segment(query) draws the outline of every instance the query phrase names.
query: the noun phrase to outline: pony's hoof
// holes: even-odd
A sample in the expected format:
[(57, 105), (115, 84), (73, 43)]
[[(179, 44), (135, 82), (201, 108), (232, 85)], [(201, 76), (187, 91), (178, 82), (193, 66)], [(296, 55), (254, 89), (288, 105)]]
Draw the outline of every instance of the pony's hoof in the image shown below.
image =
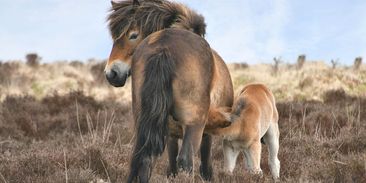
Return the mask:
[(210, 181), (212, 180), (213, 170), (212, 166), (204, 167), (201, 165), (200, 166), (200, 174), (202, 178), (206, 181)]
[(175, 177), (176, 176), (178, 172), (177, 168), (173, 168), (169, 167), (167, 170), (167, 177)]
[(182, 170), (188, 173), (191, 173), (192, 172), (192, 168), (193, 166), (192, 161), (188, 161), (187, 159), (182, 158), (178, 158), (178, 167), (180, 171)]

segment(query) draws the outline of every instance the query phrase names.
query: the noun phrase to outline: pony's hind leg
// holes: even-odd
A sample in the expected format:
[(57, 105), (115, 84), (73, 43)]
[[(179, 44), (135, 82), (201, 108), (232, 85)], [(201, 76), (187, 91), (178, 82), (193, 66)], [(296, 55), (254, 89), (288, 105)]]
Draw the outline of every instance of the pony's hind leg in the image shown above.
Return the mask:
[(183, 170), (190, 173), (192, 172), (193, 164), (193, 157), (197, 152), (200, 146), (204, 128), (204, 124), (199, 124), (195, 125), (190, 125), (185, 127), (185, 132), (184, 134), (182, 146), (180, 152), (178, 156), (178, 167)]
[(168, 139), (167, 147), (168, 147), (169, 162), (169, 166), (167, 171), (167, 175), (170, 176), (175, 176), (177, 173), (177, 157), (179, 148), (178, 145), (178, 138), (171, 136), (169, 136)]
[[(138, 182), (143, 183), (148, 183), (151, 175), (152, 165), (152, 157), (150, 156), (145, 156), (141, 158), (141, 163), (138, 169), (134, 169), (131, 171), (137, 171), (135, 172), (130, 172), (130, 174), (127, 181), (129, 183), (135, 182), (135, 178), (137, 178)], [(134, 177), (134, 176), (136, 173), (137, 177)]]
[(144, 157), (143, 162), (143, 163), (140, 168), (139, 173), (139, 182), (142, 183), (148, 183), (149, 181), (150, 175), (151, 177), (152, 165), (152, 158), (150, 157)]
[(211, 157), (211, 150), (212, 138), (211, 136), (207, 134), (203, 134), (202, 143), (201, 142), (200, 152), (201, 158), (200, 173), (203, 179), (208, 181), (211, 180), (213, 172), (212, 168)]
[(264, 138), (265, 143), (268, 145), (269, 157), (268, 162), (270, 170), (274, 180), (276, 180), (279, 178), (280, 174), (280, 162), (278, 158), (279, 142), (279, 134), (278, 125), (277, 123), (275, 124), (271, 124), (270, 127), (263, 138)]

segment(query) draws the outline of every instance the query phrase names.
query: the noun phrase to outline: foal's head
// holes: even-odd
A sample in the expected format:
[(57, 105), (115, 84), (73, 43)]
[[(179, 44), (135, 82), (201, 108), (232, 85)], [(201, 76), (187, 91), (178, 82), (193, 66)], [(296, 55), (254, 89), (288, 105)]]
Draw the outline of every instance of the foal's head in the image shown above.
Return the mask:
[(105, 68), (106, 77), (110, 84), (116, 87), (124, 86), (127, 79), (131, 72), (132, 56), (136, 47), (148, 36), (153, 33), (166, 28), (180, 28), (189, 30), (204, 37), (205, 31), (205, 27), (204, 18), (200, 15), (183, 5), (165, 0), (129, 0), (116, 3), (112, 1), (112, 7), (111, 12), (108, 18), (110, 31), (114, 42), (112, 50), (107, 64)]

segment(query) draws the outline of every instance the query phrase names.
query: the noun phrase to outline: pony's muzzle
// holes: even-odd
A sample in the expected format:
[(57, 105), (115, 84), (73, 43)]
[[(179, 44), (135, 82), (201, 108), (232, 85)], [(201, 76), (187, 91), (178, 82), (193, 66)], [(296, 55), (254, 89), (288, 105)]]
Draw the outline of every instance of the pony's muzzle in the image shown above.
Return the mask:
[(115, 61), (111, 66), (106, 68), (105, 70), (105, 74), (106, 78), (111, 85), (117, 87), (123, 87), (125, 84), (127, 79), (130, 74), (130, 66), (127, 64), (120, 61)]

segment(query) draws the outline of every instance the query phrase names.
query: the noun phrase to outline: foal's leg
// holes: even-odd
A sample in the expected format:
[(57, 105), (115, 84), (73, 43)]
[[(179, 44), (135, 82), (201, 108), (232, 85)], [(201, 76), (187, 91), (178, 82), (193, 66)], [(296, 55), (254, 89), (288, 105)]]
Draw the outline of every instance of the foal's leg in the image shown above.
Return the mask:
[(200, 152), (201, 158), (200, 173), (203, 179), (206, 180), (211, 180), (213, 171), (212, 173), (211, 155), (211, 150), (212, 138), (211, 136), (207, 134), (203, 134), (202, 143), (201, 142)]
[(261, 149), (261, 143), (259, 139), (253, 143), (247, 148), (244, 149), (244, 153), (246, 160), (246, 167), (249, 171), (250, 173), (262, 175), (262, 171), (260, 167)]
[(168, 139), (167, 147), (168, 147), (169, 162), (169, 166), (167, 172), (168, 176), (175, 176), (177, 173), (177, 161), (176, 163), (179, 148), (178, 145), (178, 138), (171, 136), (169, 136)]
[(279, 178), (280, 174), (280, 162), (278, 158), (279, 142), (279, 134), (278, 125), (277, 123), (275, 124), (271, 124), (270, 127), (263, 138), (264, 138), (265, 142), (268, 146), (269, 156), (268, 162), (270, 169), (272, 175), (275, 180)]
[(223, 144), (224, 160), (224, 166), (227, 172), (233, 173), (234, 169), (236, 165), (237, 158), (239, 154), (240, 150), (239, 149), (235, 149), (228, 140), (223, 140)]

